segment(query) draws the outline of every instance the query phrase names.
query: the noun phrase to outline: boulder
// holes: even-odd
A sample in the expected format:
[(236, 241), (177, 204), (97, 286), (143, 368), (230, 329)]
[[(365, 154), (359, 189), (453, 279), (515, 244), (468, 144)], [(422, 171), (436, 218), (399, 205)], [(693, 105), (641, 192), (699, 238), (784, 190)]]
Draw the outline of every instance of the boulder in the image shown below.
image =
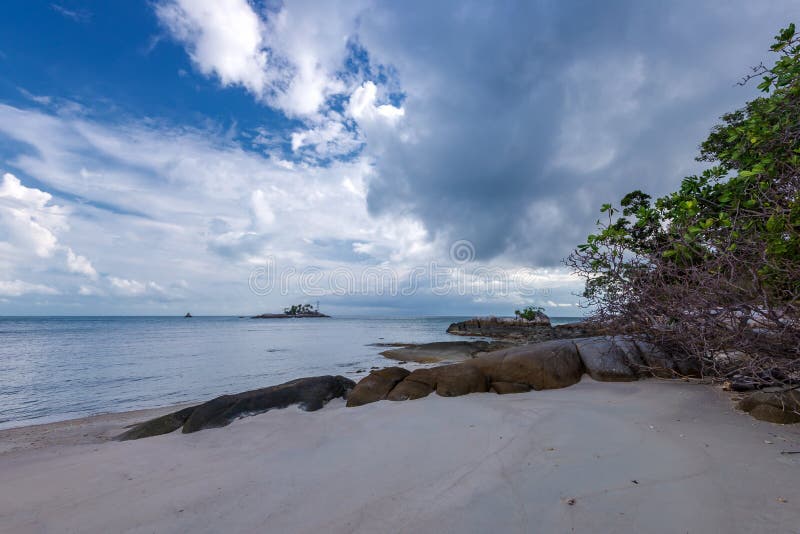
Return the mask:
[(496, 381), (491, 383), (490, 390), (502, 395), (505, 394), (522, 393), (531, 391), (531, 387), (529, 385), (520, 383)]
[(487, 379), (478, 368), (461, 364), (452, 364), (433, 368), (418, 369), (412, 372), (387, 395), (387, 400), (409, 400), (424, 397), (435, 391), (441, 396), (451, 397), (465, 395), (471, 393), (488, 391), (488, 383)]
[(223, 395), (196, 407), (183, 425), (183, 433), (189, 433), (208, 428), (222, 427), (228, 425), (234, 420), (244, 415), (253, 415), (265, 412), (271, 409), (282, 408), (295, 404), (305, 411), (314, 411), (321, 408), (329, 401), (335, 398), (343, 397), (356, 385), (353, 381), (341, 376), (318, 376), (298, 379), (279, 385), (232, 395)]
[(478, 369), (474, 367), (461, 364), (454, 364), (436, 368), (436, 391), (439, 396), (452, 397), (464, 395), (471, 393), (488, 391), (488, 382), (486, 376)]
[(130, 429), (115, 438), (120, 441), (132, 440), (160, 435), (172, 432), (183, 426), (186, 421), (193, 412), (196, 407), (192, 406), (148, 421), (131, 426)]
[[(634, 381), (638, 379), (638, 371), (629, 364), (629, 353), (636, 348), (632, 342), (619, 338), (607, 336), (608, 337), (596, 337), (573, 340), (587, 372), (594, 380), (607, 382), (624, 381)], [(623, 344), (627, 345), (628, 352), (622, 348)]]
[(412, 380), (411, 375), (405, 379), (394, 387), (391, 392), (387, 395), (386, 399), (392, 401), (397, 401), (412, 400), (425, 397), (432, 393), (435, 390), (429, 384)]
[(800, 423), (800, 390), (796, 389), (775, 392), (761, 391), (750, 394), (739, 402), (738, 407), (757, 419), (774, 423), (787, 424)]
[(460, 365), (476, 366), (491, 382), (510, 382), (527, 385), (536, 390), (562, 388), (578, 383), (584, 371), (584, 365), (572, 340), (552, 340), (546, 342), (521, 346), (494, 352), (466, 362)]
[(638, 349), (644, 363), (644, 367), (638, 370), (642, 373), (650, 374), (657, 377), (664, 378), (674, 378), (677, 371), (675, 364), (661, 349), (651, 343), (636, 339), (635, 344)]
[(115, 439), (122, 440), (130, 440), (166, 434), (182, 427), (184, 433), (191, 433), (202, 429), (226, 426), (237, 418), (262, 413), (272, 409), (281, 408), (294, 404), (307, 411), (316, 411), (333, 398), (344, 397), (355, 386), (354, 382), (342, 376), (321, 376), (297, 379), (283, 384), (232, 395), (223, 395), (200, 405), (187, 408), (135, 425)]
[(366, 377), (361, 380), (349, 393), (347, 397), (347, 407), (354, 407), (385, 399), (395, 386), (402, 381), (405, 377), (409, 375), (409, 371), (399, 367), (390, 367), (373, 371)]

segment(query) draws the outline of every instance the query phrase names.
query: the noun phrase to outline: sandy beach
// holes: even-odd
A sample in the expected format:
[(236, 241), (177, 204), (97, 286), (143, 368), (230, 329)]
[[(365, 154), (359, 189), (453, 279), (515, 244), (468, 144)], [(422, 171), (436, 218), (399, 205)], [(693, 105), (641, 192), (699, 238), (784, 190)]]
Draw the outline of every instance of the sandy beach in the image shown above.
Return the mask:
[(400, 403), (384, 401), (356, 408), (345, 408), (341, 399), (312, 414), (292, 407), (242, 419), (225, 428), (185, 435), (177, 433), (130, 442), (103, 441), (130, 423), (167, 411), (133, 412), (0, 432), (0, 530), (11, 533), (56, 532), (639, 532), (685, 533), (738, 532), (798, 533), (800, 525), (800, 455), (784, 453), (800, 450), (800, 428), (762, 423), (735, 411), (727, 396), (707, 386), (653, 380), (631, 383), (598, 383), (586, 377), (579, 385), (564, 389), (512, 395), (475, 394), (457, 398), (431, 397)]

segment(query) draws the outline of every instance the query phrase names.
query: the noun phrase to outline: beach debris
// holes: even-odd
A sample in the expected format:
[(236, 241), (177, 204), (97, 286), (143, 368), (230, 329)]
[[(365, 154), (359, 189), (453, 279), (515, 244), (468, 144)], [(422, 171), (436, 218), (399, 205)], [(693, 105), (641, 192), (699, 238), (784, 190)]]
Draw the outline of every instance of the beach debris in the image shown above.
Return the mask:
[(574, 498), (570, 498), (566, 500), (566, 505), (567, 503), (570, 507), (571, 506), (575, 505), (576, 501), (576, 499)]
[(635, 479), (633, 480), (630, 481), (634, 484), (638, 484), (637, 485), (639, 484), (638, 480)]
[(778, 497), (776, 500), (780, 503), (788, 503), (788, 500), (782, 497)]

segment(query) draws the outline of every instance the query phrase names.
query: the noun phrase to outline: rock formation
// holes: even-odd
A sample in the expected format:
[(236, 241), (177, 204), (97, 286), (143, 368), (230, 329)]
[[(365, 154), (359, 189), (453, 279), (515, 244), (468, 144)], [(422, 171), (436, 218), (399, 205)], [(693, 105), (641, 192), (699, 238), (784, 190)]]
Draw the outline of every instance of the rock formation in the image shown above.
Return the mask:
[(314, 411), (323, 407), (326, 403), (335, 398), (343, 397), (355, 386), (354, 382), (341, 376), (318, 376), (298, 379), (278, 385), (231, 395), (223, 395), (200, 405), (184, 409), (134, 426), (116, 439), (121, 440), (137, 439), (164, 434), (182, 428), (183, 433), (189, 433), (204, 429), (225, 426), (240, 417), (259, 414), (272, 409), (281, 408), (296, 404), (303, 410)]

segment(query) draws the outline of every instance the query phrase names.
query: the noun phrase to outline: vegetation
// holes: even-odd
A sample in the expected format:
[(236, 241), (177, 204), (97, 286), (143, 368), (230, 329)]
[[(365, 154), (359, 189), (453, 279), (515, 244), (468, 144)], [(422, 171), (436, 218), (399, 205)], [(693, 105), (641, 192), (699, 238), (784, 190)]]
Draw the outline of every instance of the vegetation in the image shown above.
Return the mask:
[(528, 306), (521, 311), (519, 310), (515, 310), (515, 316), (519, 319), (524, 319), (530, 321), (543, 317), (544, 308), (540, 307)]
[(309, 304), (301, 304), (299, 305), (293, 305), (290, 307), (284, 309), (284, 314), (289, 315), (301, 315), (312, 314), (317, 313), (317, 310)]
[(603, 204), (597, 230), (569, 256), (567, 263), (586, 280), (584, 296), (594, 314), (593, 319), (618, 330), (643, 335), (660, 344), (676, 357), (691, 360), (705, 376), (745, 378), (753, 383), (797, 383), (800, 370), (800, 112), (800, 40), (792, 23), (778, 34), (771, 49), (778, 57), (771, 69), (759, 64), (740, 84), (757, 77), (763, 95), (747, 103), (743, 108), (725, 115), (702, 144), (698, 160), (712, 164), (701, 175), (685, 177), (678, 191), (654, 200), (642, 191), (633, 191), (620, 200), (619, 207)]

